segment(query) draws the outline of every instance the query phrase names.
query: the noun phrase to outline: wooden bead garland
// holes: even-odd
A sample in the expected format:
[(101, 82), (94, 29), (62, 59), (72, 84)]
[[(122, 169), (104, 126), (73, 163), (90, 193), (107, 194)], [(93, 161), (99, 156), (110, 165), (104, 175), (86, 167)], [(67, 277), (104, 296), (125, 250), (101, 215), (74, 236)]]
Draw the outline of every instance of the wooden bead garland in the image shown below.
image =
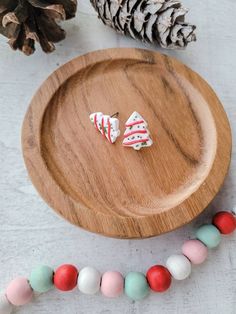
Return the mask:
[(85, 267), (79, 271), (78, 282), (77, 284), (80, 291), (85, 294), (91, 294), (89, 295), (95, 294), (99, 291), (100, 287), (101, 279), (101, 275), (99, 272), (99, 271), (92, 267)]
[(144, 298), (148, 295), (149, 289), (148, 283), (146, 278), (145, 275), (140, 272), (130, 272), (126, 275), (125, 280), (125, 292), (127, 296), (131, 299), (136, 301)]
[(171, 283), (171, 275), (167, 268), (161, 265), (155, 265), (148, 269), (146, 276), (150, 287), (153, 291), (158, 292), (163, 292), (167, 290), (170, 287)]
[(199, 240), (209, 248), (211, 249), (215, 248), (220, 244), (221, 240), (221, 236), (220, 231), (213, 225), (211, 224), (207, 224), (202, 226), (197, 230), (196, 235), (197, 239)]
[(54, 273), (53, 269), (47, 266), (39, 266), (32, 270), (29, 280), (30, 285), (34, 291), (40, 293), (44, 293), (52, 289), (53, 287), (53, 279)]
[(119, 296), (123, 293), (124, 283), (124, 279), (121, 273), (120, 273), (116, 271), (108, 271), (103, 274), (101, 284), (101, 291), (103, 295), (109, 298), (114, 298)]
[(6, 296), (8, 300), (12, 305), (19, 306), (24, 305), (30, 302), (33, 296), (33, 291), (29, 284), (28, 280), (26, 278), (22, 277), (18, 277), (11, 281), (8, 286), (6, 290)]
[(175, 254), (173, 255), (172, 255), (167, 259), (166, 266), (169, 271), (174, 279), (179, 280), (183, 280), (190, 276), (191, 270), (191, 263), (187, 257), (182, 254)]
[(198, 240), (187, 240), (182, 247), (182, 254), (186, 256), (190, 261), (193, 264), (197, 265), (202, 263), (206, 260), (208, 253), (207, 247), (200, 241)]
[(54, 278), (54, 284), (57, 289), (63, 291), (70, 291), (74, 289), (76, 287), (77, 283), (78, 271), (74, 265), (71, 265), (67, 264), (61, 266), (55, 271)]
[(232, 214), (228, 212), (223, 211), (216, 214), (213, 219), (213, 225), (214, 225), (219, 229), (220, 233), (225, 234), (229, 234), (233, 232), (235, 230), (236, 226), (236, 220), (234, 216)]
[(90, 267), (85, 267), (79, 273), (76, 267), (68, 264), (60, 266), (54, 273), (52, 269), (46, 266), (41, 266), (33, 270), (29, 280), (22, 277), (17, 278), (10, 282), (4, 294), (0, 296), (0, 314), (8, 314), (12, 313), (13, 305), (18, 306), (26, 304), (32, 299), (34, 291), (41, 292), (50, 290), (53, 286), (62, 291), (69, 291), (73, 289), (78, 285), (80, 291), (87, 294), (93, 294), (97, 292), (101, 289), (103, 295), (110, 298), (119, 296), (124, 291), (133, 300), (139, 300), (147, 296), (150, 289), (156, 292), (164, 292), (171, 286), (171, 276), (177, 280), (182, 280), (186, 278), (191, 274), (191, 264), (199, 264), (206, 260), (208, 249), (216, 247), (220, 242), (221, 238), (221, 234), (229, 234), (234, 232), (236, 228), (236, 218), (233, 213), (225, 212), (219, 212), (213, 218), (213, 225), (202, 225), (196, 232), (197, 239), (185, 242), (182, 248), (182, 254), (175, 254), (170, 256), (167, 260), (166, 267), (159, 265), (152, 266), (147, 272), (146, 276), (139, 272), (131, 272), (127, 274), (125, 278), (118, 272), (113, 271), (105, 272), (102, 277), (99, 272), (94, 268)]

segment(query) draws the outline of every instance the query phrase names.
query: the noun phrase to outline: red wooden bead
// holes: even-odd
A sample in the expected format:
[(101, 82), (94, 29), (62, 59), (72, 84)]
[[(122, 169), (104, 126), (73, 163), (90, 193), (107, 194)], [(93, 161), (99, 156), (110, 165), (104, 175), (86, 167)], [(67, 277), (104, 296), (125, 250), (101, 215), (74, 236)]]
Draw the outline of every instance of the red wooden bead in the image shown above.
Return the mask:
[(75, 266), (67, 264), (61, 266), (55, 271), (54, 278), (54, 284), (56, 288), (62, 291), (69, 291), (75, 288), (77, 284), (78, 271)]
[(220, 211), (222, 212), (218, 212), (213, 218), (213, 223), (219, 230), (222, 234), (229, 234), (233, 232), (236, 228), (236, 219), (234, 215), (232, 213), (224, 211)]
[(148, 269), (147, 274), (146, 273), (147, 280), (151, 289), (156, 292), (163, 292), (167, 290), (170, 287), (171, 283), (171, 275), (167, 268), (163, 266), (159, 265), (155, 265)]

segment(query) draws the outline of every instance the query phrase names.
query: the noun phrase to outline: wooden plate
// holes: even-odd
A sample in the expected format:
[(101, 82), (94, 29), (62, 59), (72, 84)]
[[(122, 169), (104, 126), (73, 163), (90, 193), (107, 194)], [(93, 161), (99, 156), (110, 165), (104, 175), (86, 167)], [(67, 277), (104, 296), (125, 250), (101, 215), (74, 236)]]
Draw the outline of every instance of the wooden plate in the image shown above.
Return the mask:
[[(187, 223), (202, 212), (220, 189), (229, 167), (231, 152), (231, 134), (228, 120), (221, 104), (214, 92), (200, 76), (173, 58), (151, 51), (135, 49), (111, 49), (95, 52), (76, 58), (60, 68), (46, 80), (34, 97), (24, 120), (22, 137), (24, 160), (33, 183), (45, 201), (61, 215), (72, 223), (91, 231), (109, 236), (123, 238), (144, 238), (167, 232)], [(98, 110), (110, 115), (118, 111), (119, 115), (121, 132), (124, 133), (124, 124), (130, 114), (136, 109), (148, 122), (152, 138), (154, 142), (153, 146), (137, 152), (130, 148), (122, 148), (122, 135), (113, 146), (97, 132), (89, 120), (89, 114)]]

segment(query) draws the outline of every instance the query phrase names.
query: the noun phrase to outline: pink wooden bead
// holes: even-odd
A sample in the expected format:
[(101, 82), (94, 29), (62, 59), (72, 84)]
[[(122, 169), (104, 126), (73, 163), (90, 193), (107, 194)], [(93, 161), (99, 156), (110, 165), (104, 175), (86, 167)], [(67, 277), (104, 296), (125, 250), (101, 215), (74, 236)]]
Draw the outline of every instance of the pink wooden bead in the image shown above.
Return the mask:
[(124, 279), (122, 275), (118, 272), (114, 271), (108, 271), (103, 274), (101, 284), (101, 291), (103, 294), (105, 296), (109, 298), (113, 298), (117, 297), (122, 294), (124, 285)]
[(204, 262), (207, 257), (208, 253), (207, 247), (200, 241), (198, 240), (187, 240), (182, 247), (182, 253), (190, 260), (192, 264), (200, 264)]
[(27, 279), (22, 277), (18, 277), (10, 282), (6, 290), (6, 296), (9, 302), (14, 305), (16, 306), (20, 306), (30, 302), (30, 299), (31, 301), (33, 295), (33, 291), (29, 284), (28, 280)]

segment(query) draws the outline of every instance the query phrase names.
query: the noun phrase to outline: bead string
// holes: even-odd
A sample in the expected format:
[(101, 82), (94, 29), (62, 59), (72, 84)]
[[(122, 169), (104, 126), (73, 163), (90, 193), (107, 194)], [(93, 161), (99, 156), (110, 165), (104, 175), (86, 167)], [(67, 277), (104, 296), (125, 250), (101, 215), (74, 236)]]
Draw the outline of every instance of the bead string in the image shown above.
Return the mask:
[(217, 247), (221, 240), (221, 235), (227, 235), (233, 233), (236, 228), (236, 217), (234, 211), (230, 212), (222, 211), (214, 215), (212, 223), (203, 225), (197, 230), (195, 239), (186, 241), (182, 247), (182, 253), (172, 255), (167, 259), (166, 266), (156, 265), (148, 269), (146, 275), (139, 272), (129, 272), (124, 278), (121, 273), (114, 271), (108, 271), (101, 275), (99, 271), (92, 267), (86, 267), (78, 271), (74, 265), (66, 264), (61, 266), (55, 270), (47, 266), (39, 266), (32, 271), (29, 278), (19, 277), (11, 281), (2, 295), (0, 295), (0, 314), (11, 314), (14, 306), (20, 306), (29, 303), (33, 297), (34, 292), (39, 293), (44, 293), (50, 290), (54, 287), (62, 291), (71, 291), (77, 286), (82, 293), (89, 294), (95, 294), (100, 290), (105, 297), (112, 298), (120, 296), (124, 291), (127, 296), (133, 300), (140, 300), (147, 296), (150, 290), (157, 292), (164, 292), (170, 287), (172, 279), (179, 280), (185, 279), (190, 275), (192, 265), (201, 264), (207, 259), (208, 249)]

